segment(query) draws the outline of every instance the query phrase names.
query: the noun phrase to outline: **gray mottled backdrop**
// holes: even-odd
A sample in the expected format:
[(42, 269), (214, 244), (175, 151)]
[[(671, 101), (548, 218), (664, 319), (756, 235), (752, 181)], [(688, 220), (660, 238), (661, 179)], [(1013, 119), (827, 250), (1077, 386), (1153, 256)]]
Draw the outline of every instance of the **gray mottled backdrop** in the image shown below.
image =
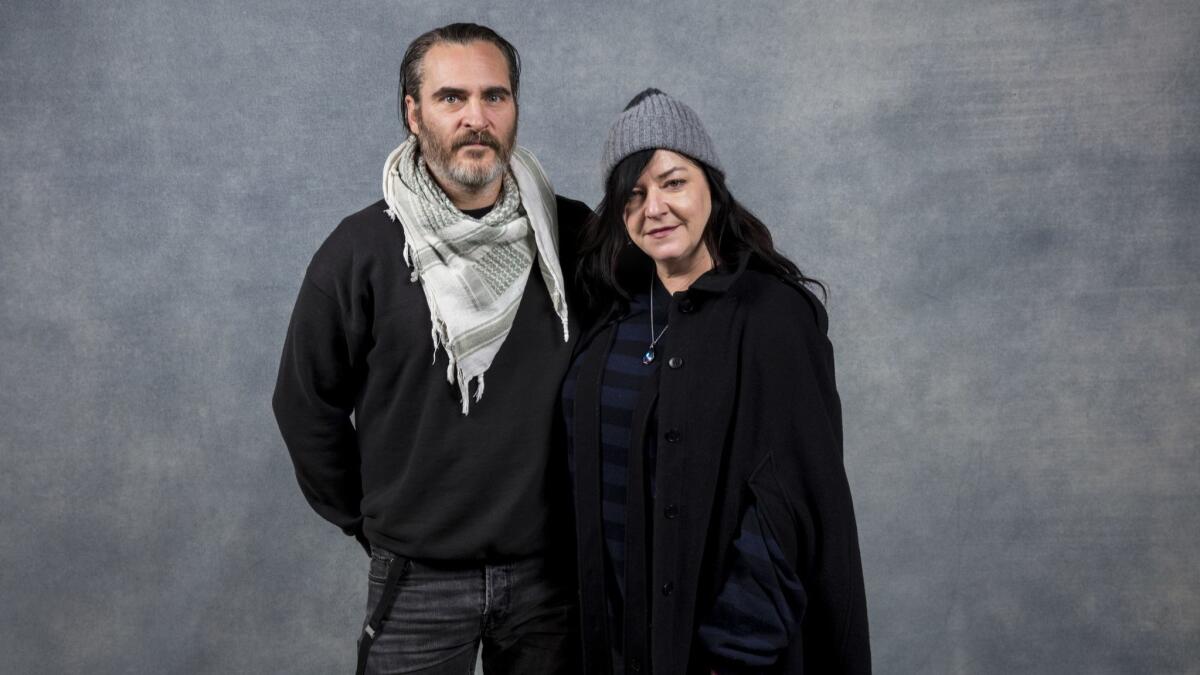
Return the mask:
[(365, 600), (366, 561), (359, 548), (313, 514), (300, 496), (268, 405), (289, 310), (308, 258), (339, 218), (377, 199), (380, 164), (401, 133), (394, 113), (396, 68), (406, 41), (430, 27), (462, 18), (491, 24), (519, 46), (526, 61), (520, 140), (540, 155), (561, 192), (595, 203), (599, 149), (607, 124), (633, 92), (654, 84), (692, 103), (709, 126), (738, 196), (763, 216), (802, 268), (827, 282), (846, 424), (846, 460), (859, 514), (876, 668), (880, 673), (1200, 673), (1200, 119), (1200, 5), (1193, 0), (1101, 2), (1050, 0), (876, 2), (624, 3), (494, 2), (485, 10), (426, 2), (4, 1), (0, 15), (0, 673), (347, 673)]

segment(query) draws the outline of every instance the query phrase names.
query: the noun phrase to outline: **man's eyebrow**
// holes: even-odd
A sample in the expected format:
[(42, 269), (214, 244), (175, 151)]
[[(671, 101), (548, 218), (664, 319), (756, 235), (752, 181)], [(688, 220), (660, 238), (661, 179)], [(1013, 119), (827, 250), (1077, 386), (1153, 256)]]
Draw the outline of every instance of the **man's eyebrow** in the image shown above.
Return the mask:
[(466, 98), (468, 92), (464, 89), (453, 87), (444, 86), (432, 92), (431, 97), (436, 100), (448, 96), (456, 96), (460, 98)]
[[(469, 96), (468, 90), (459, 87), (447, 86), (443, 86), (434, 91), (431, 95), (433, 99), (437, 100), (447, 96), (454, 96), (465, 99)], [(497, 95), (507, 97), (511, 97), (511, 91), (506, 87), (496, 85), (484, 89), (483, 92), (484, 97)]]
[(655, 179), (660, 180), (666, 177), (672, 173), (678, 171), (682, 171), (685, 167), (677, 165), (657, 175)]

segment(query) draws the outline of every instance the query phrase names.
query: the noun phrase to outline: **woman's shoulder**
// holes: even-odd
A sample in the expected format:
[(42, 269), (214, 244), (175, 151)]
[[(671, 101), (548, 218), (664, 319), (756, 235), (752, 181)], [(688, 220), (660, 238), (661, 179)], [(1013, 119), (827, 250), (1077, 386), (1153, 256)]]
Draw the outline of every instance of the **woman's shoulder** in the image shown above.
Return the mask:
[(779, 330), (800, 331), (824, 336), (828, 330), (828, 315), (822, 302), (810, 288), (796, 280), (785, 278), (763, 270), (747, 269), (739, 280), (738, 289), (739, 300), (747, 312), (747, 319), (753, 325)]

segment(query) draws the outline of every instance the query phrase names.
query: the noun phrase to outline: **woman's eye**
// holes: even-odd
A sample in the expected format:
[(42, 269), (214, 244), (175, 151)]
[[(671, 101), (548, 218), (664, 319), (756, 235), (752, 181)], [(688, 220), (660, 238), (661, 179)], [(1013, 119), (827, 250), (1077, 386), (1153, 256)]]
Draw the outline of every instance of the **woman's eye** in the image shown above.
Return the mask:
[(682, 186), (686, 181), (683, 179), (673, 179), (668, 181), (665, 185), (669, 188), (674, 188)]

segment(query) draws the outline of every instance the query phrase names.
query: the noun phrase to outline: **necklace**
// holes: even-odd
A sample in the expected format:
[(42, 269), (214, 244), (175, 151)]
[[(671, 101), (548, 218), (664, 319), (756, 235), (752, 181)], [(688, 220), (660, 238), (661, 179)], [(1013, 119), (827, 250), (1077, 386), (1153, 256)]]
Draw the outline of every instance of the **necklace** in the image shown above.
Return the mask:
[(654, 319), (654, 299), (653, 282), (654, 278), (652, 273), (650, 288), (650, 334), (651, 340), (648, 348), (642, 358), (643, 365), (649, 365), (653, 363), (656, 357), (655, 346), (669, 327), (669, 325), (665, 326), (655, 336)]

